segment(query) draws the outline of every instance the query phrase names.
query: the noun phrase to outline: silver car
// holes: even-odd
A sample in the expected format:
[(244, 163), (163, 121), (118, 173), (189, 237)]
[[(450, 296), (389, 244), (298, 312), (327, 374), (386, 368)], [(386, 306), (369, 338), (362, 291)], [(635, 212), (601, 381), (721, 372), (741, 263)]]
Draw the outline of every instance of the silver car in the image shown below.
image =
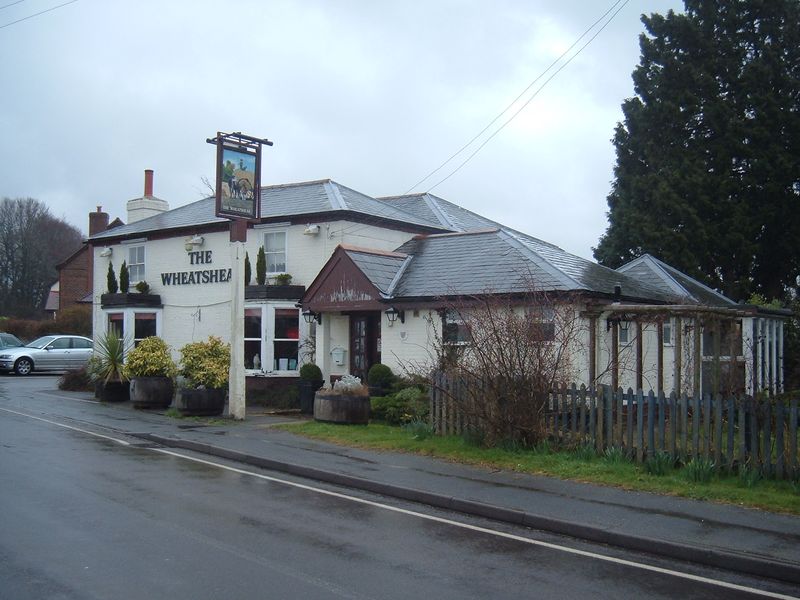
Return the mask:
[(62, 371), (85, 367), (93, 353), (93, 344), (91, 339), (80, 336), (68, 335), (49, 335), (38, 338), (25, 346), (14, 348), (5, 348), (0, 351), (0, 372), (14, 372), (19, 375), (26, 375), (34, 371), (58, 370)]

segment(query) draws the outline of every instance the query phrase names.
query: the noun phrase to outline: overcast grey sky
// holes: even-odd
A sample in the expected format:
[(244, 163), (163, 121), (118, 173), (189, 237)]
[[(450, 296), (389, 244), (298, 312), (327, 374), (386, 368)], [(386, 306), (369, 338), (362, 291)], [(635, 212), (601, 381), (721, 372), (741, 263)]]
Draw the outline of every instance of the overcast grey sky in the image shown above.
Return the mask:
[[(474, 0), (335, 1), (81, 0), (37, 17), (4, 27), (8, 23), (60, 4), (65, 0), (28, 0), (0, 9), (0, 51), (3, 83), (0, 98), (0, 197), (35, 197), (86, 233), (89, 212), (97, 205), (125, 220), (125, 201), (142, 195), (144, 169), (155, 169), (155, 195), (178, 207), (208, 195), (200, 179), (214, 176), (214, 148), (204, 141), (219, 131), (240, 131), (274, 140), (275, 146), (264, 150), (262, 185), (328, 178), (372, 196), (401, 195), (480, 131), (610, 7), (614, 0)], [(682, 11), (679, 0), (630, 0), (602, 33), (539, 93), (528, 106), (463, 168), (431, 193), (588, 258), (606, 226), (606, 198), (613, 175), (614, 151), (610, 140), (621, 115), (620, 102), (634, 94), (630, 75), (639, 60), (640, 13)], [(457, 160), (413, 191), (426, 191), (459, 164)]]

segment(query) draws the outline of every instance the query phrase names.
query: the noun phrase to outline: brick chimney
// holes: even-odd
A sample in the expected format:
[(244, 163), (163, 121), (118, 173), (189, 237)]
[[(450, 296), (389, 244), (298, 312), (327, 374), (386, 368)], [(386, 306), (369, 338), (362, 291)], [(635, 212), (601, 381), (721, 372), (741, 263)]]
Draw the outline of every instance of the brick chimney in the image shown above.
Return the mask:
[(144, 193), (142, 197), (133, 199), (127, 202), (127, 208), (128, 224), (150, 217), (169, 210), (169, 206), (167, 202), (154, 196), (153, 189), (154, 172), (151, 168), (144, 171)]
[(108, 228), (109, 222), (109, 214), (102, 211), (102, 206), (97, 206), (96, 212), (89, 212), (89, 237), (104, 231)]
[(144, 172), (145, 176), (144, 183), (144, 197), (153, 197), (153, 173), (154, 173), (152, 169), (146, 169)]

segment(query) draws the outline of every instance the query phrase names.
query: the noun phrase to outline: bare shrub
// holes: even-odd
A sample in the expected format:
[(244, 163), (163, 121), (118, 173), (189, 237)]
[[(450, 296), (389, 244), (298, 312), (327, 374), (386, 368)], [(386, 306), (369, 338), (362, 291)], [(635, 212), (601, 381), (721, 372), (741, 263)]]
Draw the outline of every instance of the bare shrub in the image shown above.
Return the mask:
[(446, 372), (447, 380), (460, 382), (455, 393), (433, 376), (431, 385), (450, 398), (471, 429), (479, 431), (486, 445), (510, 441), (532, 446), (546, 438), (545, 415), (550, 391), (564, 386), (575, 377), (573, 361), (580, 347), (580, 317), (575, 305), (567, 298), (532, 290), (523, 294), (501, 295), (488, 293), (447, 302), (440, 314), (441, 324), (431, 322), (438, 370)]

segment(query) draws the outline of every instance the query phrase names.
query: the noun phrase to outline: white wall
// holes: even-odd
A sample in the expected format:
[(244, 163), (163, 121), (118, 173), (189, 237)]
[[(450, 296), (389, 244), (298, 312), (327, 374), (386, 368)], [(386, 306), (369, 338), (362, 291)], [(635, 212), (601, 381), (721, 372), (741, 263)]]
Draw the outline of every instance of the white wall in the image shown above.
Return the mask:
[[(201, 233), (205, 242), (196, 250), (211, 253), (211, 264), (191, 264), (185, 245), (188, 235), (159, 240), (141, 240), (131, 244), (113, 244), (111, 258), (100, 257), (103, 246), (94, 247), (93, 325), (95, 337), (106, 330), (106, 315), (100, 306), (100, 295), (106, 292), (109, 259), (119, 280), (119, 267), (128, 257), (128, 246), (133, 245), (145, 245), (145, 279), (150, 286), (151, 293), (160, 295), (164, 306), (161, 315), (161, 336), (175, 351), (187, 343), (206, 339), (210, 335), (216, 335), (229, 342), (231, 337), (230, 314), (230, 284), (226, 282), (174, 285), (165, 284), (161, 274), (223, 269), (226, 273), (231, 265), (229, 232)], [(305, 225), (278, 224), (258, 227), (249, 231), (245, 248), (249, 255), (252, 269), (251, 283), (255, 283), (256, 259), (259, 247), (264, 243), (264, 233), (274, 231), (287, 231), (287, 272), (291, 274), (293, 284), (309, 286), (339, 243), (391, 251), (412, 237), (411, 233), (386, 229), (345, 220), (320, 224), (320, 233), (315, 236), (304, 235)], [(347, 348), (347, 330), (336, 329), (340, 345)]]

